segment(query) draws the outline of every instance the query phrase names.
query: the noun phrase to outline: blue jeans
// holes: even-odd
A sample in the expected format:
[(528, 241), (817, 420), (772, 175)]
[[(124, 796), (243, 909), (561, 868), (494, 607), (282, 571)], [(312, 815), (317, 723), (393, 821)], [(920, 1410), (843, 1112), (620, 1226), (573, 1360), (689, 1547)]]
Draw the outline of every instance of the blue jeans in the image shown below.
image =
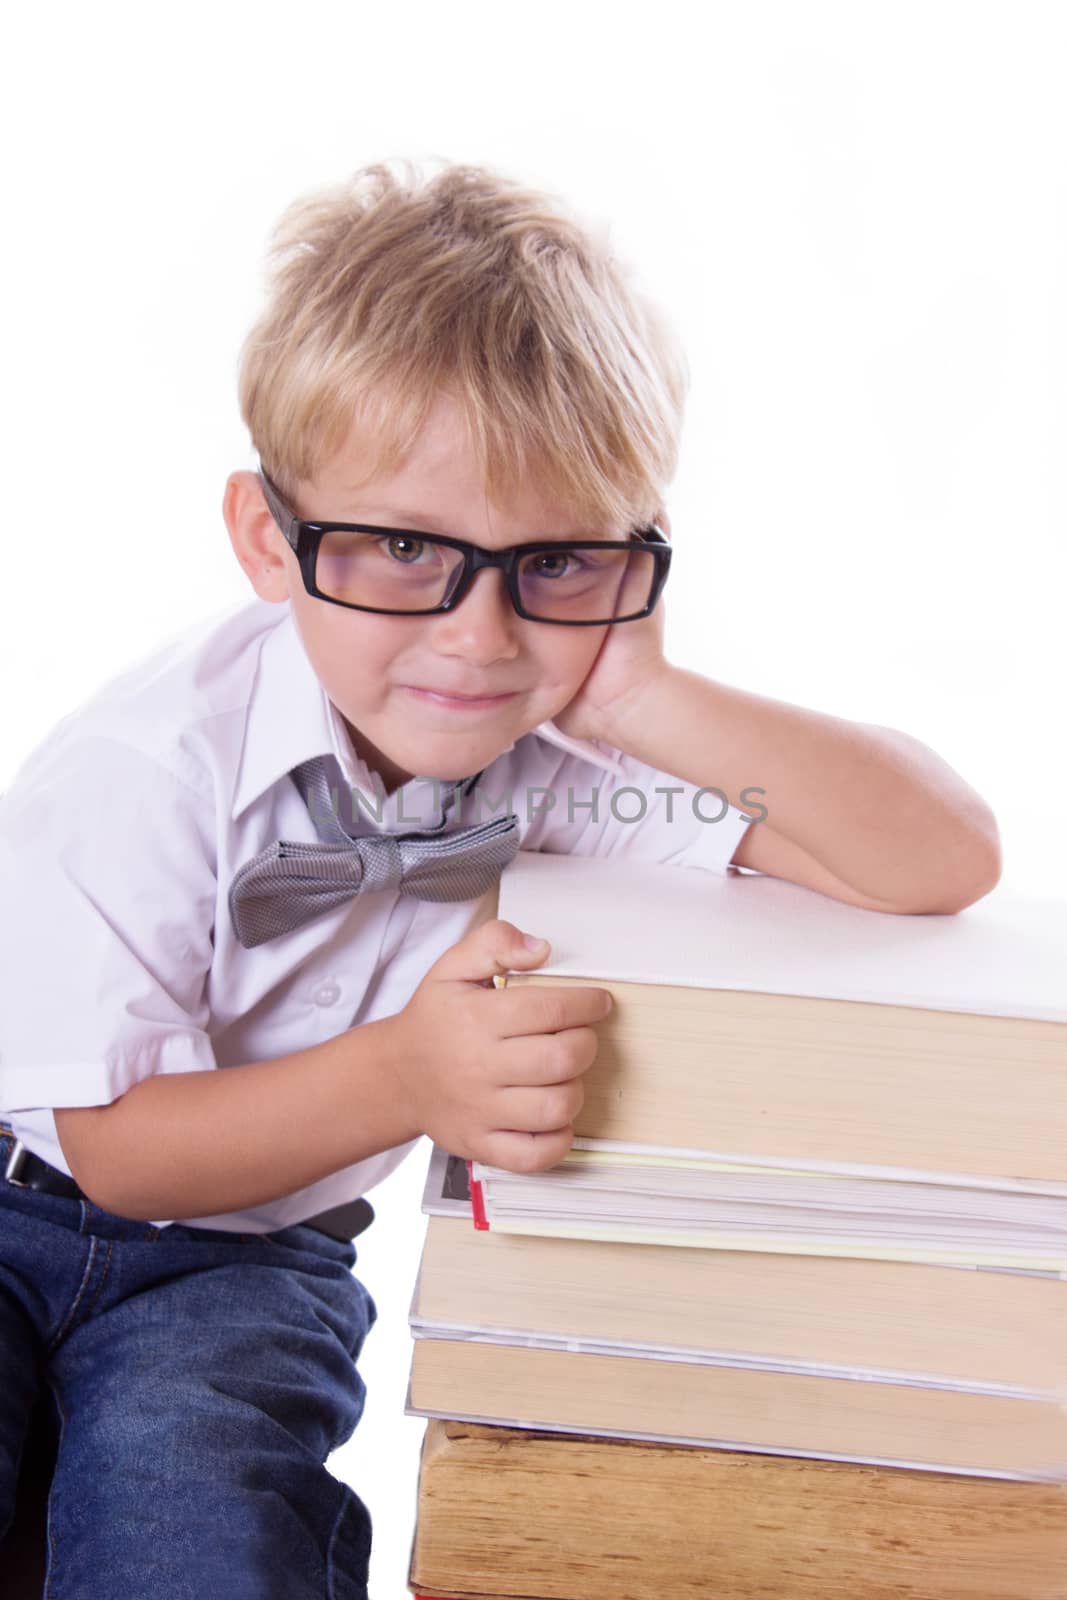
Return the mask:
[(376, 1314), (371, 1298), (352, 1273), (356, 1247), (301, 1224), (258, 1236), (175, 1224), (162, 1229), (104, 1211), (90, 1202), (13, 1186), (1, 1176), (14, 1140), (0, 1131), (0, 1536), (9, 1526), (27, 1423), (40, 1382), (55, 1395), (61, 1430), (48, 1514), (48, 1568), (43, 1600), (282, 1600), (366, 1600), (371, 1521), (361, 1500), (324, 1467), (328, 1455), (351, 1437), (363, 1410), (364, 1387), (354, 1364)]

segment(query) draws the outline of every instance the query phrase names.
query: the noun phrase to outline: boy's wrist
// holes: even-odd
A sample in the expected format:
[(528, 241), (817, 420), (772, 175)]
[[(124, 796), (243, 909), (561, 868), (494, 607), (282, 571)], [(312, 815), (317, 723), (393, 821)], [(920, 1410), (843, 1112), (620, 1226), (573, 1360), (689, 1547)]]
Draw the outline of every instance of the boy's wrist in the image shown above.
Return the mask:
[(398, 1130), (402, 1130), (394, 1142), (398, 1145), (409, 1142), (426, 1133), (425, 1118), (418, 1091), (421, 1075), (421, 1056), (416, 1035), (405, 1010), (363, 1026), (377, 1031), (375, 1058), (388, 1085), (388, 1102), (396, 1116)]

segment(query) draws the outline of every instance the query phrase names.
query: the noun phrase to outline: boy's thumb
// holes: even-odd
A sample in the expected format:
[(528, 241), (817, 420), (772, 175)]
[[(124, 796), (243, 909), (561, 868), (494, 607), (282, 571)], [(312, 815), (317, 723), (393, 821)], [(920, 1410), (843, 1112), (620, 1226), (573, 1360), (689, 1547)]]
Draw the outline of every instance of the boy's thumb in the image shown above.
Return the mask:
[(434, 978), (459, 979), (484, 983), (511, 970), (532, 968), (541, 964), (550, 952), (548, 940), (524, 932), (515, 925), (501, 919), (492, 919), (480, 925), (447, 951), (430, 970)]

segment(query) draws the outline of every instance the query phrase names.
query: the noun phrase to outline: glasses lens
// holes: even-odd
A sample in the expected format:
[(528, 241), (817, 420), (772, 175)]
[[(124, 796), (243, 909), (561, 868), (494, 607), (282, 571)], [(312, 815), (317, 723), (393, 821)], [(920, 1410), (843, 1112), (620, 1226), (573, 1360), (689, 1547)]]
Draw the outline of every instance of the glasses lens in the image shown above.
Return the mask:
[(641, 613), (647, 607), (656, 575), (656, 560), (652, 552), (635, 546), (627, 550), (567, 547), (563, 545), (523, 557), (518, 567), (518, 585), (523, 607), (532, 616), (541, 620), (567, 622), (613, 622)]
[(324, 534), (319, 547), (315, 576), (318, 588), (326, 595), (348, 604), (384, 610), (410, 611), (431, 610), (445, 601), (462, 569), (462, 553), (448, 546), (438, 545), (412, 534), (369, 534), (330, 530)]

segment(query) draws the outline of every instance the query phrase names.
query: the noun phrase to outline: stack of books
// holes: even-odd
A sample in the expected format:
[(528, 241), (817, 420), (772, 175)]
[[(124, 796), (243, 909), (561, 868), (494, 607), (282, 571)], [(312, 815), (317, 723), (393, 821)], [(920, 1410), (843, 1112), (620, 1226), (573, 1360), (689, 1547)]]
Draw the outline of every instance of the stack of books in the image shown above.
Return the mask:
[[(869, 913), (768, 877), (521, 853), (501, 878), (499, 915), (552, 941), (550, 962), (510, 984), (598, 984), (613, 993), (571, 1155), (551, 1172), (523, 1177), (434, 1154), (426, 1187), (427, 1237), (410, 1316), (414, 1345), (408, 1411), (429, 1418), (411, 1582), (422, 1593), (599, 1600), (609, 1594), (698, 1595), (1067, 1595), (1067, 905), (994, 894), (955, 917)], [(518, 1484), (532, 1528), (518, 1534)], [(697, 1584), (710, 1561), (716, 1586)]]

